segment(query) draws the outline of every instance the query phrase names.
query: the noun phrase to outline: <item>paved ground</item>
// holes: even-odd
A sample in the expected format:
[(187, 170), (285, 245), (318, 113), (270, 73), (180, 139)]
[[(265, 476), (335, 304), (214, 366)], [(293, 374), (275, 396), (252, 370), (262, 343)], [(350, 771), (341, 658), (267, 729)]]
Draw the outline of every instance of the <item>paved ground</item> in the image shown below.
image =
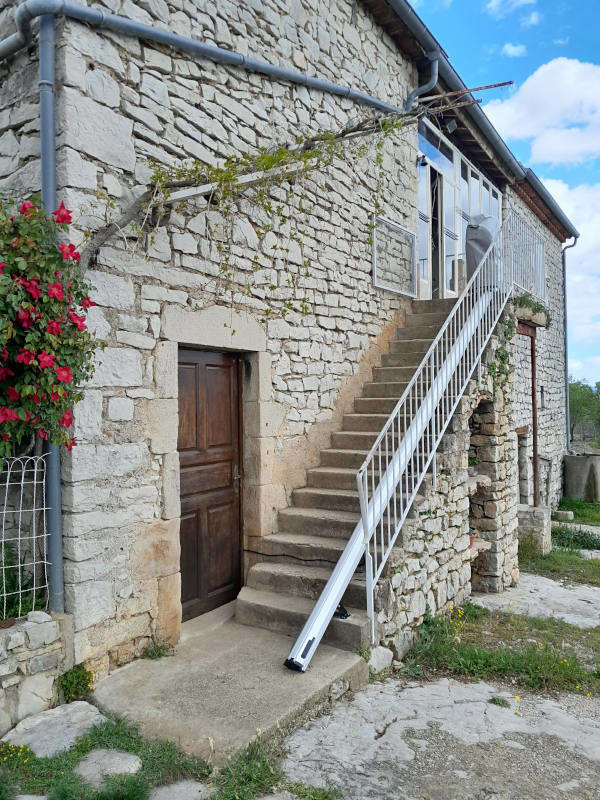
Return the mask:
[(565, 584), (545, 577), (521, 572), (519, 585), (500, 594), (473, 594), (470, 601), (491, 610), (510, 611), (519, 614), (544, 618), (553, 617), (562, 619), (581, 628), (591, 628), (600, 625), (600, 588), (578, 584)]
[[(600, 700), (570, 695), (556, 699), (527, 692), (516, 693), (514, 689), (481, 682), (470, 684), (444, 679), (431, 683), (407, 683), (393, 679), (369, 685), (350, 701), (341, 701), (330, 714), (311, 721), (287, 739), (284, 769), (289, 779), (323, 787), (334, 786), (340, 789), (344, 800), (453, 800), (546, 800), (563, 797), (572, 800), (598, 800), (600, 794)], [(489, 703), (492, 696), (503, 696), (511, 702), (509, 710)]]
[(309, 710), (341, 695), (350, 685), (357, 689), (367, 681), (368, 666), (356, 653), (344, 652), (322, 645), (313, 660), (310, 671), (303, 675), (289, 671), (283, 665), (293, 641), (288, 637), (265, 630), (236, 624), (232, 619), (211, 630), (198, 629), (188, 623), (184, 624), (184, 634), (174, 656), (155, 660), (138, 660), (114, 672), (98, 684), (93, 700), (101, 709), (124, 716), (139, 724), (144, 735), (170, 739), (187, 752), (201, 756), (212, 763), (221, 763), (234, 752), (244, 747), (261, 731), (266, 734), (280, 728), (285, 729)]

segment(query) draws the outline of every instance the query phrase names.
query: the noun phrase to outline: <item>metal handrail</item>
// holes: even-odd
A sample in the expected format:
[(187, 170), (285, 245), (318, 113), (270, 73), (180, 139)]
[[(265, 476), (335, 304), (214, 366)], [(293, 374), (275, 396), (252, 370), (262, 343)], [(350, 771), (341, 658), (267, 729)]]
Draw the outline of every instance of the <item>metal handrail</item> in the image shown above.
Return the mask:
[(435, 459), (436, 450), (475, 369), (481, 369), (481, 358), (514, 287), (518, 286), (533, 294), (545, 296), (543, 244), (532, 228), (513, 211), (511, 211), (425, 355), (357, 473), (361, 518), (290, 654), (285, 665), (302, 672), (306, 669), (359, 563), (364, 556), (366, 572), (367, 612), (371, 628), (371, 641), (375, 643), (374, 589), (424, 478)]

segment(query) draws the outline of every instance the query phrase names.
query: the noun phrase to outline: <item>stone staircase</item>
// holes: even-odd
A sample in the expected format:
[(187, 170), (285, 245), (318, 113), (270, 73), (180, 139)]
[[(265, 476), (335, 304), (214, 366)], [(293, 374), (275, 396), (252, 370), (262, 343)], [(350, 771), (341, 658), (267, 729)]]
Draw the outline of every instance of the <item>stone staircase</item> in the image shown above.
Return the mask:
[[(383, 355), (381, 366), (373, 369), (373, 380), (364, 384), (362, 396), (354, 399), (354, 412), (344, 415), (342, 430), (331, 435), (331, 446), (321, 451), (320, 466), (307, 470), (307, 486), (293, 490), (291, 506), (279, 512), (277, 534), (252, 539), (248, 546), (258, 560), (251, 568), (236, 603), (236, 617), (239, 622), (294, 635), (302, 628), (360, 518), (359, 499), (356, 483), (357, 472), (455, 302), (451, 300), (413, 301), (404, 326), (399, 328), (387, 354)], [(369, 646), (370, 638), (366, 606), (364, 568), (361, 563), (341, 601), (349, 614), (346, 619), (334, 616), (323, 639), (328, 644), (350, 651)]]

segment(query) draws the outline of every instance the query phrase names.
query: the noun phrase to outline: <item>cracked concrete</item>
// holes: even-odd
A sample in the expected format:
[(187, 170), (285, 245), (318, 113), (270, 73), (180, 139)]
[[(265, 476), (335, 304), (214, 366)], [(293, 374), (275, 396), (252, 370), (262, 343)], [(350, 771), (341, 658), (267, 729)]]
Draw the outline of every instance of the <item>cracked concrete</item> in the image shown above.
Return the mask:
[(547, 618), (551, 617), (558, 618), (581, 628), (592, 628), (600, 625), (600, 587), (589, 586), (580, 584), (567, 584), (534, 574), (521, 573), (519, 585), (498, 594), (487, 594), (475, 593), (470, 597), (471, 602), (490, 610), (507, 611), (532, 617)]
[[(433, 683), (407, 683), (396, 679), (370, 685), (349, 701), (340, 702), (331, 713), (308, 723), (287, 740), (284, 770), (290, 780), (340, 789), (344, 800), (422, 800), (453, 800), (545, 800), (557, 797), (597, 800), (600, 777), (600, 699), (566, 695), (559, 700), (480, 682), (469, 684), (443, 678)], [(510, 702), (510, 709), (488, 703), (491, 697), (502, 696)]]

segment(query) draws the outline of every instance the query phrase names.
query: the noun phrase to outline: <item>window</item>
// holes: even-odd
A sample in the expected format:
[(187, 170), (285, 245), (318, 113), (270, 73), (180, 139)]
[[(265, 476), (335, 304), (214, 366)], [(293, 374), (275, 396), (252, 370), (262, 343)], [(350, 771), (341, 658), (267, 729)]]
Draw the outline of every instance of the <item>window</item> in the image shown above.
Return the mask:
[(376, 217), (373, 232), (372, 263), (374, 286), (410, 296), (416, 297), (416, 235), (397, 223), (382, 217)]

